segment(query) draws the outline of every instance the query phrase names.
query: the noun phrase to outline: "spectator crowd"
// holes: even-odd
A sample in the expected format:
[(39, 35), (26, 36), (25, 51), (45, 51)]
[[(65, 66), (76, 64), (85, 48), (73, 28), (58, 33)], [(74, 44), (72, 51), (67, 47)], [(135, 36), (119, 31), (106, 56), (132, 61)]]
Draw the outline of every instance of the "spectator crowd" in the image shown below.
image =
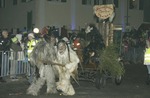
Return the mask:
[[(11, 61), (11, 64), (6, 68), (8, 71), (7, 75), (10, 75), (10, 78), (13, 79), (17, 79), (16, 74), (16, 70), (18, 67), (12, 65), (18, 64), (24, 62), (22, 61), (27, 62), (29, 61), (28, 57), (32, 51), (37, 42), (38, 42), (44, 39), (41, 38), (45, 38), (45, 40), (47, 36), (44, 35), (53, 35), (56, 39), (67, 38), (70, 44), (76, 38), (80, 39), (79, 38), (85, 39), (84, 30), (85, 29), (80, 30), (79, 32), (75, 32), (69, 33), (65, 26), (61, 26), (63, 27), (60, 29), (59, 29), (54, 26), (50, 27), (51, 26), (46, 26), (39, 32), (41, 33), (34, 33), (33, 31), (29, 31), (17, 32), (14, 34), (11, 33), (6, 30), (1, 31), (0, 34), (0, 82), (5, 82), (5, 80), (3, 78), (4, 75), (2, 73), (3, 70), (5, 65), (8, 65), (8, 62)], [(125, 32), (122, 32), (123, 34), (121, 42), (121, 55), (124, 61), (128, 63), (142, 63), (144, 58), (144, 53), (146, 45), (146, 41), (149, 37), (147, 36), (150, 36), (150, 31), (148, 30), (144, 30), (140, 28), (137, 30), (133, 28)], [(30, 70), (28, 73), (29, 77), (31, 74)]]

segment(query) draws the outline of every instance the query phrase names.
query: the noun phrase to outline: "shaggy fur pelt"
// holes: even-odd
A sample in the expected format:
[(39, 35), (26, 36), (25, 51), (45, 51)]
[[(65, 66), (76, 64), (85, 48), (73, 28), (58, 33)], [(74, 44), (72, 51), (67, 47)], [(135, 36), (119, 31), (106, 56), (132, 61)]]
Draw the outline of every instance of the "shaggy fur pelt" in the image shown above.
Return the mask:
[(49, 63), (56, 59), (56, 54), (53, 44), (51, 44), (43, 41), (38, 43), (37, 44), (30, 55), (30, 61), (31, 65), (36, 66), (39, 70), (40, 77), (34, 82), (33, 81), (27, 90), (27, 94), (31, 94), (32, 95), (37, 96), (40, 90), (45, 83), (46, 81), (47, 87), (47, 93), (57, 93), (56, 86), (55, 76), (52, 65), (53, 64)]
[(78, 56), (77, 56), (76, 52), (74, 52), (71, 48), (66, 46), (66, 44), (63, 44), (67, 47), (63, 53), (60, 53), (59, 48), (57, 51), (57, 57), (56, 61), (57, 60), (56, 62), (65, 66), (61, 67), (63, 66), (53, 66), (56, 71), (58, 72), (59, 80), (56, 84), (58, 90), (60, 90), (64, 93), (61, 94), (66, 95), (74, 95), (75, 93), (75, 91), (70, 81), (71, 76), (75, 78), (76, 74), (77, 76), (77, 71), (79, 60)]
[(38, 67), (39, 69), (41, 65), (42, 67), (43, 65), (43, 64), (48, 62), (49, 63), (55, 60), (56, 58), (56, 51), (53, 45), (53, 44), (45, 42), (46, 41), (41, 41), (40, 43), (39, 41), (31, 53), (29, 59), (30, 57), (30, 61), (31, 65), (34, 65)]

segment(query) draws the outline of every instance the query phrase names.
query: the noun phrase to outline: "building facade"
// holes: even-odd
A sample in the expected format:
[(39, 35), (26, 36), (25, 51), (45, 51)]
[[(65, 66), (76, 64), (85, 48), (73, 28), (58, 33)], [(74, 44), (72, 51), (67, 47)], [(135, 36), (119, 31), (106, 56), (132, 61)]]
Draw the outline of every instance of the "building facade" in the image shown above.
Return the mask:
[(93, 10), (93, 6), (95, 5), (110, 4), (114, 4), (115, 6), (115, 17), (113, 21), (113, 24), (122, 26), (123, 28), (127, 25), (134, 26), (132, 27), (138, 28), (143, 22), (143, 0), (0, 0), (0, 30), (5, 29), (12, 30), (16, 29), (23, 30), (21, 29), (26, 28), (29, 30), (35, 27), (40, 28), (40, 29), (47, 25), (52, 26), (61, 27), (64, 25), (66, 25), (68, 29), (75, 30), (79, 30), (80, 28), (84, 28), (87, 23), (97, 23), (97, 22), (94, 17)]

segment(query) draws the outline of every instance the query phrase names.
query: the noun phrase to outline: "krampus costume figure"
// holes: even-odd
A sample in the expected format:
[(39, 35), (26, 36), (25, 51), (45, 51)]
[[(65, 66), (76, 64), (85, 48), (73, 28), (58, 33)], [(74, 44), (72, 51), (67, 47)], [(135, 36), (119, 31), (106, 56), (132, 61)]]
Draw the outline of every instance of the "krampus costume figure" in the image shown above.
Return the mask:
[(58, 74), (59, 81), (56, 84), (58, 90), (61, 90), (63, 95), (74, 95), (75, 93), (75, 91), (70, 81), (71, 76), (74, 80), (76, 75), (77, 75), (77, 71), (79, 60), (79, 59), (75, 51), (74, 51), (68, 46), (64, 40), (62, 40), (58, 42), (57, 47), (57, 59), (56, 63), (58, 63), (63, 65), (65, 66), (59, 66), (57, 65), (53, 66), (56, 71)]
[[(32, 95), (37, 96), (40, 89), (41, 89), (45, 82), (47, 83), (47, 93), (56, 93), (58, 89), (59, 90), (63, 92), (61, 93), (64, 95), (74, 95), (75, 93), (74, 89), (71, 83), (70, 84), (70, 79), (72, 76), (75, 80), (75, 76), (77, 75), (77, 71), (79, 60), (79, 59), (76, 53), (67, 45), (65, 41), (62, 40), (58, 42), (57, 47), (57, 48), (53, 45), (55, 45), (54, 36), (50, 36), (50, 38), (48, 37), (46, 41), (42, 41), (38, 43), (37, 44), (30, 55), (30, 61), (31, 65), (35, 65), (39, 70), (40, 77), (34, 82), (33, 82), (27, 90), (27, 94), (31, 94)], [(58, 82), (54, 81), (56, 80), (55, 75), (58, 79)]]
[(104, 43), (102, 35), (100, 33), (95, 25), (96, 24), (89, 24), (85, 30), (85, 31), (87, 35), (87, 39), (89, 42), (90, 43), (86, 46), (89, 48), (97, 49), (101, 49), (104, 48)]
[[(85, 31), (87, 35), (87, 39), (89, 44), (83, 49), (83, 64), (85, 65), (89, 64), (90, 59), (94, 59), (92, 58), (96, 59), (97, 58), (94, 58), (98, 56), (96, 52), (104, 48), (105, 46), (102, 36), (95, 25), (93, 24), (89, 24), (85, 30)], [(96, 62), (98, 61), (93, 61)]]
[(47, 93), (55, 93), (57, 92), (56, 87), (55, 76), (52, 66), (52, 60), (53, 62), (56, 58), (56, 56), (54, 46), (52, 43), (49, 43), (45, 41), (42, 41), (38, 43), (37, 44), (31, 53), (30, 57), (30, 61), (31, 65), (35, 65), (39, 70), (39, 71), (40, 76), (39, 77), (36, 81), (32, 82), (32, 83), (28, 89), (27, 90), (27, 94), (31, 94), (32, 95), (37, 96), (40, 89), (41, 89), (45, 82), (47, 83)]

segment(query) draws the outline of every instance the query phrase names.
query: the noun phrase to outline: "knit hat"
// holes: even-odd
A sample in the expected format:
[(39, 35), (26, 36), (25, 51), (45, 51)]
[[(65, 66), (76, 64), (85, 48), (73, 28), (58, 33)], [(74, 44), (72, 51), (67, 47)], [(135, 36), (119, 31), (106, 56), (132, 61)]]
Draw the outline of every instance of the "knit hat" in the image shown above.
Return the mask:
[(28, 37), (31, 36), (33, 38), (35, 38), (33, 33), (29, 33), (28, 36)]

